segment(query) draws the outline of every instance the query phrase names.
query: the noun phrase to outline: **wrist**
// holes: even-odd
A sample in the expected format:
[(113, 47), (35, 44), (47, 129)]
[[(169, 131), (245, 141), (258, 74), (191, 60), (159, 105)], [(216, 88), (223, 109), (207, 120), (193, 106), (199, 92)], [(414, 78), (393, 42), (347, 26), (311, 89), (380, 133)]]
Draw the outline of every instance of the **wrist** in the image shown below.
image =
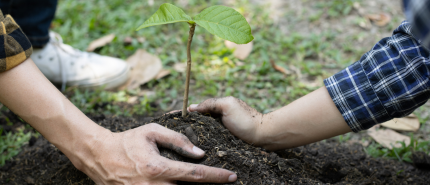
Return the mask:
[[(278, 112), (271, 112), (273, 113), (264, 114), (262, 117), (256, 134), (259, 141), (257, 146), (259, 146), (269, 150), (276, 150), (286, 146), (283, 145), (287, 144), (288, 148), (288, 142), (286, 143), (284, 141), (294, 140), (294, 138), (297, 134), (294, 128), (284, 129), (280, 127), (280, 123), (279, 116)], [(282, 120), (282, 122), (288, 125), (288, 120)]]
[(92, 161), (95, 161), (96, 155), (98, 148), (103, 142), (112, 132), (96, 124), (90, 120), (85, 128), (80, 129), (73, 133), (73, 137), (68, 141), (60, 146), (57, 146), (70, 160), (76, 168), (82, 171), (85, 166), (91, 166)]
[(256, 125), (255, 128), (255, 137), (253, 143), (255, 143), (256, 146), (260, 146), (264, 148), (268, 143), (268, 134), (267, 125), (270, 124), (270, 119), (267, 119), (268, 115), (267, 117), (268, 114), (264, 114), (260, 113), (260, 116), (257, 117), (260, 118), (256, 120), (254, 124)]

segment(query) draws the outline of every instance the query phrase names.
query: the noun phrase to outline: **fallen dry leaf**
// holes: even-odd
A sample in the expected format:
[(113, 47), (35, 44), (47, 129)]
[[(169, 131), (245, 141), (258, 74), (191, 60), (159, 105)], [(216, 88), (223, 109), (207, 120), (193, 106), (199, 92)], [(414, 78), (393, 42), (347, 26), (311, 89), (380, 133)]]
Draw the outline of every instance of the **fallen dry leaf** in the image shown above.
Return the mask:
[(412, 113), (409, 115), (405, 117), (407, 118), (417, 118), (417, 116)]
[(355, 140), (349, 140), (345, 142), (352, 145), (353, 144), (359, 144), (363, 146), (363, 147), (367, 147), (370, 143), (369, 141), (365, 140), (359, 140), (361, 141)]
[(370, 136), (377, 142), (383, 146), (387, 148), (392, 149), (394, 145), (394, 147), (400, 147), (402, 146), (401, 143), (397, 143), (404, 141), (407, 146), (409, 145), (411, 140), (410, 137), (400, 134), (390, 129), (384, 129), (386, 130), (381, 129), (377, 130), (373, 127), (367, 131), (368, 135)]
[(271, 66), (276, 70), (286, 75), (292, 74), (284, 68), (282, 67), (277, 65), (274, 61), (275, 60), (270, 60)]
[(170, 74), (172, 72), (170, 70), (162, 69), (157, 75), (155, 78), (156, 80), (157, 78), (157, 80), (162, 78)]
[(130, 97), (127, 101), (127, 103), (132, 104), (136, 103), (138, 99), (138, 97), (137, 96), (134, 96)]
[(130, 65), (131, 69), (131, 76), (130, 78), (125, 85), (120, 88), (121, 89), (134, 89), (142, 85), (155, 78), (159, 73), (162, 69), (162, 63), (160, 59), (156, 56), (148, 53), (144, 50), (143, 49), (139, 49), (131, 56), (125, 61)]
[(381, 124), (382, 126), (396, 130), (405, 131), (410, 131), (417, 132), (420, 127), (420, 123), (418, 119), (415, 115), (411, 114), (411, 115), (401, 118), (395, 118), (392, 120), (385, 122)]
[(371, 23), (369, 19), (367, 18), (362, 18), (364, 19), (360, 19), (358, 23), (359, 26), (364, 29), (370, 29), (371, 27)]
[(251, 52), (253, 48), (253, 42), (251, 42), (247, 44), (237, 44), (227, 40), (225, 42), (226, 47), (231, 49), (235, 49), (233, 53), (233, 55), (237, 58), (241, 60), (243, 60), (247, 58)]
[(187, 64), (185, 63), (175, 63), (173, 67), (177, 72), (181, 72), (182, 73), (186, 71)]
[(88, 52), (94, 51), (96, 48), (104, 46), (109, 43), (115, 38), (115, 34), (110, 34), (95, 40), (90, 43), (87, 49)]
[(369, 14), (364, 17), (368, 18), (371, 22), (372, 20), (376, 25), (381, 27), (387, 25), (391, 20), (391, 16), (385, 13), (381, 13), (377, 14)]

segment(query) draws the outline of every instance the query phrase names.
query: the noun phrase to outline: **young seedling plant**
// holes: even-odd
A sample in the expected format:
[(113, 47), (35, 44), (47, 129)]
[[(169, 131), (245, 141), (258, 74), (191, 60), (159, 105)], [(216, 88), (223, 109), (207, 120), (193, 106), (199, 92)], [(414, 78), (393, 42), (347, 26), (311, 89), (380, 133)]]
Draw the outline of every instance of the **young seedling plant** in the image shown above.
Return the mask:
[(233, 42), (239, 44), (244, 44), (248, 43), (254, 39), (252, 35), (250, 26), (244, 17), (237, 11), (229, 7), (216, 5), (205, 9), (194, 17), (192, 18), (188, 15), (180, 8), (168, 3), (166, 3), (161, 5), (159, 9), (147, 20), (139, 27), (138, 27), (136, 31), (147, 27), (158, 25), (180, 22), (185, 22), (189, 24), (189, 35), (187, 45), (187, 63), (185, 89), (182, 112), (183, 117), (187, 116), (187, 111), (191, 63), (191, 54), (190, 49), (196, 25), (203, 27), (211, 33), (219, 37)]

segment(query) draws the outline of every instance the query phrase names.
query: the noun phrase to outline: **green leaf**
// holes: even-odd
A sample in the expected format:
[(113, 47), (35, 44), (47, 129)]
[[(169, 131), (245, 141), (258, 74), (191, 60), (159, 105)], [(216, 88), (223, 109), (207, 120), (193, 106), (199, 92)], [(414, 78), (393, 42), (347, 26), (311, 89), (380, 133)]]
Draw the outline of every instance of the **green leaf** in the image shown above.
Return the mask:
[(166, 24), (178, 22), (187, 22), (192, 21), (191, 17), (184, 13), (184, 11), (178, 7), (168, 3), (166, 3), (161, 5), (159, 9), (147, 20), (138, 28), (137, 27), (136, 31), (141, 29), (144, 28), (152, 26)]
[(251, 29), (245, 18), (238, 12), (230, 7), (216, 5), (205, 9), (194, 18), (194, 21), (199, 25), (203, 27), (213, 34), (224, 39), (231, 41), (238, 44), (244, 44), (248, 43), (254, 39), (251, 32)]

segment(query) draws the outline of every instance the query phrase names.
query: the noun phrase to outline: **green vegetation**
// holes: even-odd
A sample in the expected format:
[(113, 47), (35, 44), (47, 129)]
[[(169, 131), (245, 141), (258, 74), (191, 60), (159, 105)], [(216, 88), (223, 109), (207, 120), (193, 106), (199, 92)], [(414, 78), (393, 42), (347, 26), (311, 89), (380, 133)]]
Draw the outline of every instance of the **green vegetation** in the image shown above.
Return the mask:
[(397, 160), (412, 163), (412, 159), (411, 158), (412, 152), (417, 151), (422, 151), (428, 153), (430, 150), (430, 141), (425, 141), (414, 138), (412, 134), (411, 136), (411, 143), (408, 147), (404, 142), (400, 142), (402, 146), (398, 148), (394, 147), (391, 150), (383, 147), (379, 144), (375, 143), (373, 143), (370, 145), (365, 149), (367, 153), (368, 154), (373, 157), (383, 157)]
[(327, 11), (328, 15), (331, 17), (336, 17), (349, 14), (351, 11), (355, 2), (359, 2), (362, 0), (331, 0), (333, 1), (325, 2), (319, 2), (317, 3), (317, 7)]
[(182, 115), (184, 118), (187, 114), (189, 86), (191, 71), (191, 54), (190, 49), (195, 31), (196, 23), (206, 29), (214, 35), (239, 44), (244, 44), (248, 43), (254, 39), (251, 32), (251, 29), (245, 18), (239, 13), (230, 7), (222, 6), (212, 6), (205, 9), (197, 15), (193, 19), (182, 11), (183, 10), (169, 3), (166, 3), (161, 5), (157, 12), (141, 25), (137, 30), (148, 27), (158, 25), (180, 22), (187, 22), (190, 28), (187, 46), (187, 60), (186, 77), (184, 97), (182, 111)]
[(345, 134), (337, 136), (337, 138), (340, 144), (341, 143), (345, 142), (349, 140), (350, 140), (352, 134), (350, 133), (346, 133), (348, 134)]
[(77, 88), (69, 89), (70, 96), (69, 100), (82, 111), (87, 114), (93, 114), (100, 113), (109, 115), (110, 114), (114, 114), (126, 116), (131, 116), (133, 113), (128, 110), (123, 111), (120, 106), (116, 105), (109, 104), (108, 102), (113, 102), (122, 103), (127, 101), (129, 96), (126, 91), (111, 92), (100, 89), (92, 90), (81, 90)]
[(3, 166), (5, 163), (5, 161), (15, 156), (21, 151), (21, 147), (26, 143), (28, 142), (31, 136), (31, 132), (25, 133), (24, 134), (23, 129), (21, 129), (16, 133), (9, 132), (4, 135), (2, 135), (3, 131), (3, 128), (0, 128), (0, 166)]
[[(285, 36), (271, 20), (267, 6), (256, 6), (245, 0), (241, 0), (232, 5), (237, 11), (245, 16), (249, 20), (254, 37), (254, 47), (250, 56), (246, 60), (241, 61), (233, 56), (233, 50), (224, 47), (224, 40), (210, 34), (203, 29), (196, 29), (195, 37), (191, 49), (193, 53), (192, 60), (197, 62), (192, 67), (190, 94), (190, 103), (198, 103), (209, 97), (233, 96), (243, 99), (258, 110), (263, 112), (267, 112), (285, 105), (322, 85), (322, 80), (331, 75), (326, 69), (340, 68), (354, 61), (362, 54), (354, 49), (345, 51), (342, 47), (332, 43), (336, 38), (336, 33), (330, 32), (317, 32), (306, 35), (294, 32)], [(145, 1), (132, 1), (125, 3), (119, 0), (93, 1), (76, 1), (64, 0), (59, 3), (56, 19), (53, 24), (54, 30), (64, 36), (65, 42), (84, 50), (92, 40), (113, 32), (118, 36), (112, 43), (98, 50), (97, 53), (118, 57), (125, 59), (138, 49), (142, 48), (160, 57), (165, 68), (173, 71), (168, 77), (158, 80), (151, 81), (140, 90), (153, 91), (153, 95), (145, 99), (148, 104), (154, 103), (162, 111), (170, 106), (175, 100), (182, 99), (178, 94), (184, 93), (185, 74), (173, 70), (174, 64), (186, 61), (187, 57), (183, 47), (188, 38), (188, 24), (170, 24), (162, 26), (145, 28), (138, 32), (134, 32), (136, 24), (151, 17), (152, 13), (156, 12), (161, 3), (169, 3), (174, 1), (155, 2), (152, 6)], [(133, 108), (117, 109), (112, 107), (108, 110), (103, 109), (91, 110), (95, 103), (107, 102), (119, 105), (123, 104), (127, 101), (112, 102), (102, 98), (92, 98), (100, 95), (90, 95), (93, 91), (88, 91), (86, 96), (81, 96), (74, 99), (74, 103), (79, 102), (78, 107), (88, 107), (83, 110), (89, 112), (101, 112), (120, 115), (136, 112)], [(200, 12), (206, 8), (215, 5), (219, 5), (220, 1), (188, 1), (187, 12)], [(274, 60), (279, 65), (292, 73), (286, 76), (273, 69), (270, 64), (270, 60)], [(134, 38), (130, 45), (124, 46), (123, 41), (128, 35)], [(145, 37), (145, 42), (141, 43), (136, 40), (140, 37)], [(76, 90), (68, 90), (71, 99)], [(125, 92), (125, 97), (130, 97), (129, 92)], [(316, 85), (309, 85), (309, 79)]]
[(183, 10), (169, 3), (166, 3), (161, 5), (157, 12), (141, 25), (137, 30), (148, 27), (152, 26), (172, 23), (179, 22), (187, 22), (191, 26), (197, 24), (203, 27), (213, 34), (224, 39), (229, 40), (238, 44), (244, 44), (248, 43), (254, 39), (251, 33), (251, 29), (245, 18), (241, 14), (235, 10), (229, 7), (219, 5), (210, 7), (205, 9), (193, 18), (183, 12)]

